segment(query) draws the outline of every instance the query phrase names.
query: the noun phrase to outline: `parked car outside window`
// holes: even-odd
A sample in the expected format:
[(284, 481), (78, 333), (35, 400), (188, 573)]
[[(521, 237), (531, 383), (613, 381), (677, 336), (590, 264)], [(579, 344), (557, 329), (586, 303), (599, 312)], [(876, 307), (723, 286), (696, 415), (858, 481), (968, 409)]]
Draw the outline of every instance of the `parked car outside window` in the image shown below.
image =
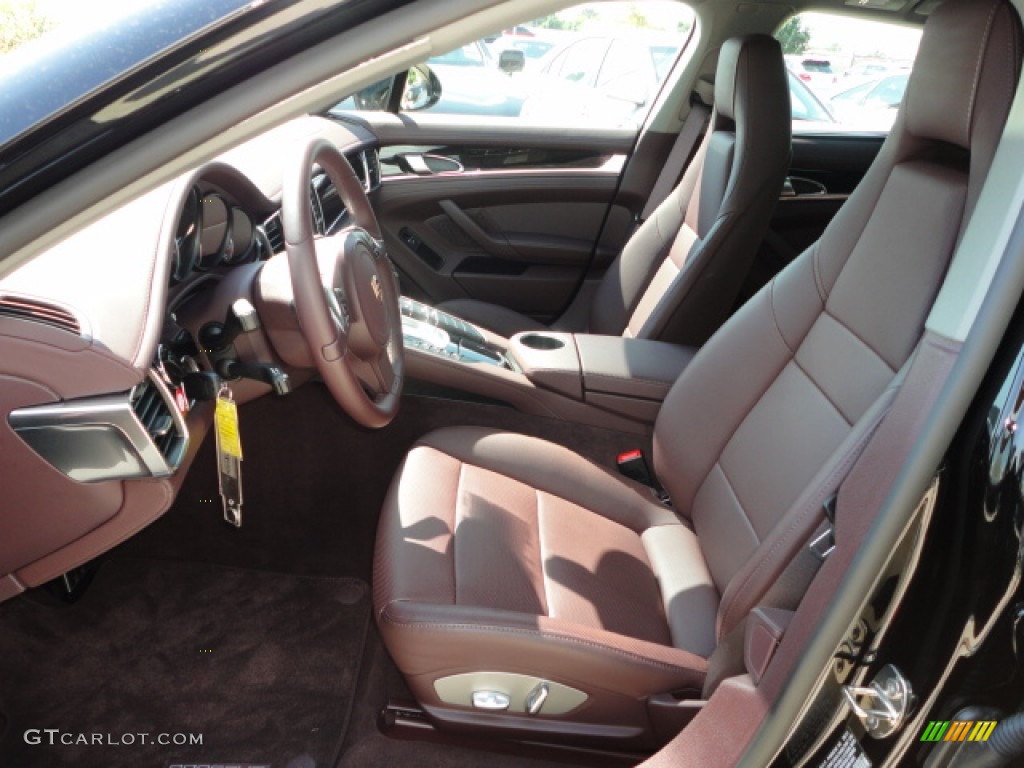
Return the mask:
[(904, 73), (874, 79), (836, 94), (830, 101), (830, 107), (837, 120), (851, 128), (886, 131), (891, 129), (904, 96), (909, 76)]

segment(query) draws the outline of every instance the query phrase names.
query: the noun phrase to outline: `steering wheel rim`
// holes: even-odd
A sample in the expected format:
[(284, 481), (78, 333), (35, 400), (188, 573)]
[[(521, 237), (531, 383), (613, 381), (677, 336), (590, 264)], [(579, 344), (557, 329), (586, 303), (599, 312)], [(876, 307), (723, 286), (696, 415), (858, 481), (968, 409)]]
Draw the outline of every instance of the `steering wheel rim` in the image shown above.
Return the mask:
[[(379, 225), (362, 185), (346, 157), (325, 139), (313, 139), (305, 145), (298, 161), (287, 171), (282, 196), (282, 219), (290, 273), (298, 320), (318, 371), (338, 404), (359, 423), (370, 428), (384, 427), (397, 415), (404, 376), (404, 364), (397, 278), (383, 244)], [(314, 166), (319, 166), (334, 183), (353, 224), (336, 235), (317, 238), (313, 223), (310, 180)]]

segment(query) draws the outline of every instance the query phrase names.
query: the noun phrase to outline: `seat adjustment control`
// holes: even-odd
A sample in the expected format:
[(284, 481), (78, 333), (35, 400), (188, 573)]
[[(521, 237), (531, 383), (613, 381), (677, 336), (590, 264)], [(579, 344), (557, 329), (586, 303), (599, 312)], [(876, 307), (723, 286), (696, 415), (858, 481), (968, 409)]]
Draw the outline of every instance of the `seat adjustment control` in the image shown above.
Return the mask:
[(492, 711), (504, 711), (508, 709), (511, 703), (510, 698), (507, 694), (495, 691), (474, 691), (471, 698), (473, 707), (477, 709)]
[(525, 709), (528, 715), (534, 716), (540, 713), (549, 696), (550, 692), (548, 683), (542, 681), (534, 687), (528, 695), (525, 704)]

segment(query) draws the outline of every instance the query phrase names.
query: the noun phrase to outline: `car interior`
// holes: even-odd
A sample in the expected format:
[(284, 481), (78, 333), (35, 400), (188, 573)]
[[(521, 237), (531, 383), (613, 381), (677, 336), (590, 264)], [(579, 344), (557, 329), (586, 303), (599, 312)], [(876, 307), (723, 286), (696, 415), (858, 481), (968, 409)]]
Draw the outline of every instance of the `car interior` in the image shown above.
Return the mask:
[[(818, 753), (822, 740), (780, 757), (783, 744), (824, 684), (862, 681), (866, 666), (835, 679), (833, 656), (917, 510), (980, 368), (1024, 283), (1011, 243), (1023, 193), (1020, 10), (1008, 0), (694, 3), (696, 25), (641, 128), (549, 125), (408, 111), (330, 109), (385, 76), (400, 94), (413, 64), (566, 5), (547, 0), (464, 2), (409, 2), (344, 30), (205, 103), (48, 190), (41, 205), (0, 219), (0, 723), (0, 765), (472, 766), (581, 765), (703, 766), (797, 764)], [(789, 77), (775, 30), (797, 10), (830, 10), (925, 29), (903, 102), (890, 132), (793, 132)], [(78, 734), (202, 732), (201, 744), (59, 742), (47, 750), (24, 737), (33, 728)], [(889, 754), (894, 765), (916, 736), (909, 727)]]

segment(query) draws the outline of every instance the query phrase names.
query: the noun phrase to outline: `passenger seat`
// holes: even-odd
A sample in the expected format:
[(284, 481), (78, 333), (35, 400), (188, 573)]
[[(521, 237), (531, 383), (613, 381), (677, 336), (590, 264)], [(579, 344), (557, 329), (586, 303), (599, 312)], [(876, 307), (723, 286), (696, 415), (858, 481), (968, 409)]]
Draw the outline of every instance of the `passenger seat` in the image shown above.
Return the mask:
[[(780, 193), (789, 164), (791, 137), (790, 94), (781, 48), (771, 36), (757, 34), (729, 39), (719, 53), (711, 127), (679, 184), (634, 235), (609, 268), (595, 294), (585, 327), (574, 327), (565, 319), (552, 325), (559, 330), (655, 339), (700, 346), (727, 318), (767, 227)], [(544, 329), (542, 323), (504, 307), (467, 298), (444, 302), (437, 308), (506, 337), (522, 331)]]

